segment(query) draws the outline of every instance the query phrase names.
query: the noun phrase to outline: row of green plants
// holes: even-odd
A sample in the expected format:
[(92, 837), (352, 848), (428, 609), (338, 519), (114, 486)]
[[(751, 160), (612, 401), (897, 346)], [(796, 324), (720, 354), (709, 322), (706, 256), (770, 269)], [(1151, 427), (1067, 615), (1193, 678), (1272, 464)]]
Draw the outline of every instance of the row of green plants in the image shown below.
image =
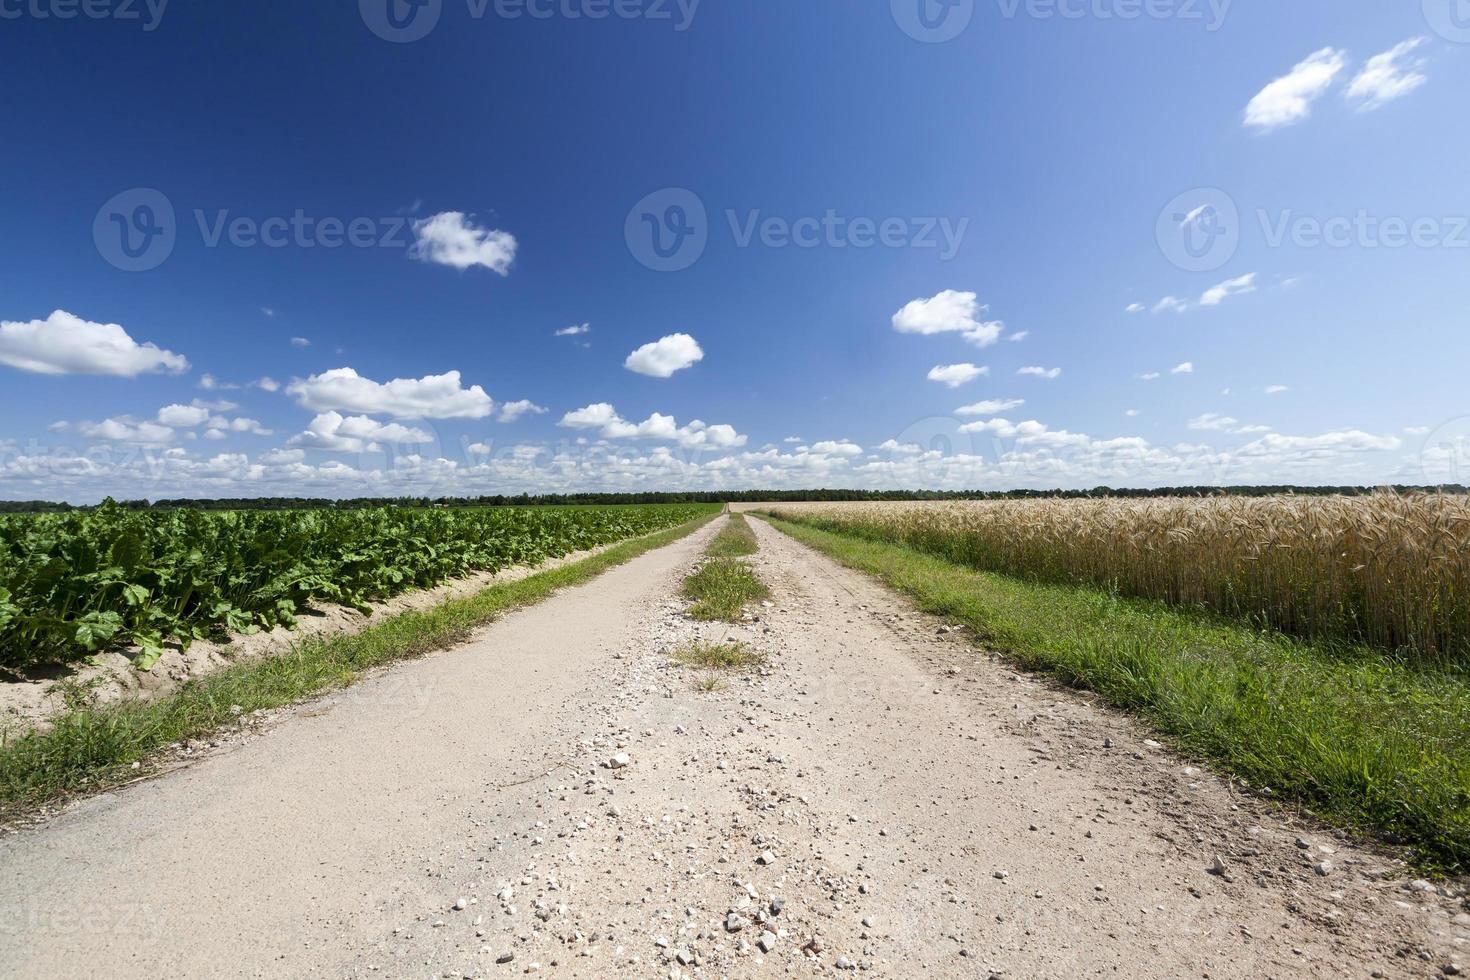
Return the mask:
[(138, 648), (137, 667), (149, 669), (166, 646), (296, 623), (298, 615), (313, 605), (336, 604), (366, 612), (371, 603), (468, 575), (527, 565), (677, 526), (716, 510), (708, 504), (561, 508), (324, 510), (273, 512), (136, 511), (112, 505), (85, 512), (0, 517), (0, 669), (17, 671), (37, 665), (77, 662), (105, 649)]

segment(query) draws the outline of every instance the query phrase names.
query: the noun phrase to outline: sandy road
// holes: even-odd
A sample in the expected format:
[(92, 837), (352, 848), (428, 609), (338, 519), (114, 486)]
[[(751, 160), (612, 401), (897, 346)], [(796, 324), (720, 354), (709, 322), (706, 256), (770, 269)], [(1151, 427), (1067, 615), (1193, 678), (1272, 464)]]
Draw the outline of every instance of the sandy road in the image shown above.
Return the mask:
[[(220, 976), (491, 977), (533, 972), (579, 977), (760, 976), (853, 970), (888, 977), (1431, 977), (1456, 958), (1470, 964), (1470, 916), (1450, 897), (1411, 888), (1392, 861), (1269, 810), (1153, 744), (1129, 721), (995, 662), (878, 586), (755, 522), (763, 549), (755, 561), (775, 596), (742, 627), (696, 625), (684, 619), (676, 587), (713, 527), (502, 620), (460, 649), (406, 665), (284, 716), (266, 732), (229, 742), (189, 768), (82, 805), (48, 824), (0, 841), (0, 976)], [(765, 670), (705, 693), (663, 651), (694, 636), (740, 638), (771, 657)]]

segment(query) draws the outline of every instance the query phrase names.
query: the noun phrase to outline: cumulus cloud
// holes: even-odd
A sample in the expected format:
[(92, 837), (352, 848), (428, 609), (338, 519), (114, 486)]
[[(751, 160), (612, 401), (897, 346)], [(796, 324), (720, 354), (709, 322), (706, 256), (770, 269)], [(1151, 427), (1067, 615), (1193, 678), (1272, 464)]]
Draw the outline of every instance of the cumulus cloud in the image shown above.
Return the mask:
[(1135, 302), (1128, 305), (1126, 312), (1133, 314), (1144, 313), (1148, 308), (1143, 303)]
[(286, 391), (303, 407), (320, 412), (338, 410), (372, 414), (383, 414), (410, 419), (484, 418), (492, 413), (495, 403), (481, 386), (462, 387), (460, 371), (416, 379), (396, 379), (384, 384), (362, 377), (353, 368), (338, 368), (304, 379), (292, 380)]
[(147, 373), (179, 374), (187, 370), (190, 364), (185, 357), (162, 349), (151, 343), (137, 343), (121, 325), (88, 321), (62, 310), (55, 310), (47, 319), (24, 322), (0, 321), (0, 363), (24, 371), (47, 375), (69, 375), (73, 374), (132, 377)]
[(311, 341), (306, 338), (298, 336), (294, 336), (290, 338), (290, 345), (301, 348), (306, 348), (311, 346)]
[(1005, 325), (999, 321), (982, 322), (979, 317), (987, 308), (979, 304), (977, 293), (946, 290), (928, 299), (916, 299), (906, 305), (892, 317), (892, 325), (897, 332), (930, 335), (955, 332), (961, 333), (965, 340), (980, 347), (993, 346), (1000, 338)]
[(156, 419), (159, 424), (174, 428), (193, 428), (205, 422), (212, 414), (209, 409), (201, 406), (173, 404), (160, 409), (157, 414)]
[(608, 439), (644, 439), (673, 442), (684, 448), (731, 448), (744, 446), (748, 440), (747, 436), (738, 433), (732, 426), (724, 424), (708, 425), (698, 419), (680, 427), (675, 418), (655, 412), (641, 423), (633, 423), (622, 418), (611, 404), (596, 403), (565, 414), (558, 424), (563, 427), (582, 430), (597, 430), (602, 437)]
[(1237, 419), (1217, 413), (1206, 413), (1188, 421), (1187, 425), (1191, 430), (1202, 431), (1232, 431), (1241, 424)]
[(814, 443), (809, 449), (812, 454), (837, 456), (856, 457), (863, 453), (862, 447), (847, 440), (829, 440)]
[(381, 451), (384, 442), (402, 445), (414, 445), (432, 443), (435, 439), (430, 433), (395, 423), (382, 424), (366, 416), (345, 417), (333, 410), (315, 417), (306, 431), (289, 439), (288, 446), (333, 452), (356, 453)]
[(624, 365), (629, 371), (656, 378), (668, 378), (678, 371), (687, 368), (704, 359), (704, 353), (694, 338), (688, 334), (676, 333), (639, 347), (628, 356)]
[(977, 378), (989, 373), (989, 367), (981, 367), (968, 363), (948, 365), (939, 365), (931, 369), (927, 376), (928, 380), (941, 383), (951, 388), (957, 388), (969, 383)]
[(478, 266), (506, 276), (514, 260), (518, 246), (516, 238), (510, 233), (478, 226), (463, 213), (450, 211), (440, 213), (414, 222), (415, 242), (409, 251), (410, 257), (425, 262), (449, 266), (461, 270)]
[(174, 429), (166, 425), (145, 421), (139, 422), (126, 418), (114, 418), (99, 423), (85, 422), (78, 424), (78, 430), (84, 437), (115, 442), (151, 446), (158, 446), (170, 444), (175, 437)]
[(1185, 301), (1174, 296), (1170, 295), (1164, 297), (1153, 307), (1152, 312), (1156, 314), (1165, 312), (1182, 313), (1186, 312), (1189, 308), (1189, 304)]
[(592, 332), (590, 323), (581, 323), (583, 324), (574, 325), (555, 331), (555, 337), (579, 336)]
[(1227, 280), (1205, 291), (1200, 298), (1200, 306), (1218, 306), (1231, 296), (1241, 295), (1255, 292), (1257, 288), (1256, 283), (1257, 273), (1250, 273), (1239, 277)]
[(524, 399), (513, 402), (506, 403), (501, 406), (497, 421), (504, 423), (513, 423), (526, 414), (542, 415), (547, 413), (548, 409)]
[(1346, 65), (1345, 53), (1329, 47), (1317, 51), (1298, 64), (1286, 75), (1272, 81), (1252, 99), (1245, 110), (1244, 121), (1246, 126), (1265, 132), (1298, 122), (1310, 116), (1312, 106), (1333, 84)]
[(1024, 405), (1025, 399), (998, 399), (996, 400), (987, 400), (956, 408), (955, 415), (962, 416), (996, 415)]
[(1062, 370), (1059, 368), (1046, 368), (1038, 366), (1027, 366), (1018, 370), (1017, 374), (1021, 376), (1031, 376), (1046, 380), (1054, 380), (1062, 375)]
[(1420, 36), (1401, 43), (1388, 51), (1372, 57), (1358, 75), (1351, 81), (1345, 97), (1363, 112), (1375, 110), (1420, 88), (1428, 79), (1420, 71), (1425, 62), (1421, 58), (1405, 63), (1409, 55), (1428, 41), (1427, 37)]
[(1193, 362), (1184, 362), (1171, 369), (1170, 373), (1176, 375), (1190, 374), (1194, 373), (1195, 368)]

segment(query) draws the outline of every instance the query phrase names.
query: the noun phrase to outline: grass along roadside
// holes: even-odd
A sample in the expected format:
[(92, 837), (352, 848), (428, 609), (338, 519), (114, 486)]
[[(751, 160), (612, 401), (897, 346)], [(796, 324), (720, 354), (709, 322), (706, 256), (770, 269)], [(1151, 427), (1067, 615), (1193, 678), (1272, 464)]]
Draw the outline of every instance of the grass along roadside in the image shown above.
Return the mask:
[(856, 538), (772, 519), (773, 526), (850, 567), (869, 573), (910, 596), (922, 610), (969, 624), (981, 644), (1009, 656), (1017, 665), (1099, 693), (1111, 704), (1146, 719), (1188, 753), (1211, 759), (1272, 798), (1298, 800), (1319, 815), (1412, 847), (1422, 868), (1452, 874), (1470, 873), (1470, 675), (1458, 670), (1411, 665), (1374, 650), (1303, 642), (1206, 614), (1080, 587), (1030, 583), (968, 568), (897, 545)]
[(305, 639), (278, 656), (233, 666), (194, 681), (157, 700), (130, 700), (102, 707), (80, 705), (55, 719), (49, 731), (26, 733), (0, 743), (0, 815), (8, 816), (73, 795), (100, 791), (140, 776), (134, 762), (146, 771), (152, 757), (171, 744), (234, 726), (252, 711), (282, 707), (350, 684), (371, 669), (453, 646), (474, 630), (510, 610), (545, 599), (558, 590), (583, 583), (616, 566), (687, 536), (713, 520), (713, 516), (620, 543), (588, 558), (513, 581), (494, 584), (472, 596), (453, 599), (427, 610), (405, 613), (379, 622), (355, 634)]
[(706, 549), (707, 559), (698, 570), (685, 580), (682, 593), (695, 602), (688, 612), (692, 618), (705, 621), (740, 622), (746, 603), (767, 598), (771, 594), (747, 563), (734, 556), (754, 554), (756, 550), (755, 536), (741, 514), (731, 514), (724, 527)]

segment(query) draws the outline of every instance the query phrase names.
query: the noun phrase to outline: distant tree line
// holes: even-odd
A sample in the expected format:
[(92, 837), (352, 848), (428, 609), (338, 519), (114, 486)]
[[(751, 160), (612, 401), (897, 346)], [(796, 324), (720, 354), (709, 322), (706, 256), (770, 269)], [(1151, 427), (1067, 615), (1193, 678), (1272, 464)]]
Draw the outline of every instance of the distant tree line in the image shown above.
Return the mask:
[[(1088, 490), (1015, 490), (1000, 492), (905, 490), (880, 491), (839, 489), (605, 493), (493, 495), (473, 497), (411, 497), (335, 499), (298, 497), (135, 500), (116, 502), (117, 506), (135, 510), (287, 510), (310, 509), (345, 510), (385, 507), (403, 508), (605, 505), (673, 503), (723, 503), (860, 501), (988, 500), (1176, 497), (1180, 496), (1359, 495), (1386, 490), (1402, 493), (1437, 492), (1460, 494), (1470, 492), (1465, 486), (1457, 484), (1431, 487), (1399, 485), (1384, 487), (1350, 486), (1193, 486), (1146, 489), (1099, 487)], [(0, 501), (0, 513), (38, 513), (88, 510), (93, 508), (45, 501)]]

